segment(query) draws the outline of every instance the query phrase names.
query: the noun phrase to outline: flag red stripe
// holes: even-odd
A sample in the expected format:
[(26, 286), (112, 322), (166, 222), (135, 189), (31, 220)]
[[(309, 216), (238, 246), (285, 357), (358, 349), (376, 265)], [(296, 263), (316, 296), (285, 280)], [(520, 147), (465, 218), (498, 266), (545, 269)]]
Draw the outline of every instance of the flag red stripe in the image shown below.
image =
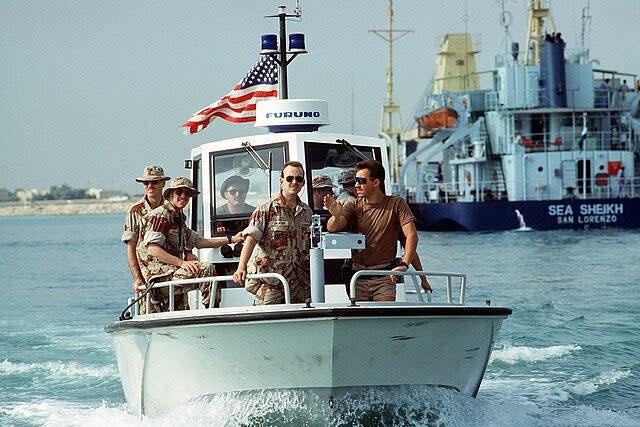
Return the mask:
[(255, 115), (256, 103), (262, 100), (277, 98), (278, 94), (277, 85), (277, 69), (273, 58), (267, 56), (258, 61), (241, 82), (234, 86), (233, 90), (215, 102), (193, 114), (191, 118), (180, 126), (188, 129), (191, 134), (204, 130), (217, 116), (232, 123), (241, 123), (255, 121)]

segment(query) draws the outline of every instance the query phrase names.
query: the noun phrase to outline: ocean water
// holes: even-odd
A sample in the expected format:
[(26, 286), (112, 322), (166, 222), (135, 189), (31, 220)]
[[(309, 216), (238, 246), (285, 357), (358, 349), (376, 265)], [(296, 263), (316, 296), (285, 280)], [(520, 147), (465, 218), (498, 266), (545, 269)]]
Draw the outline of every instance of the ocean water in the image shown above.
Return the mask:
[[(129, 413), (120, 385), (114, 351), (103, 327), (117, 319), (128, 294), (130, 280), (123, 246), (119, 241), (122, 219), (120, 215), (53, 217), (0, 217), (0, 426), (73, 426), (274, 425), (355, 426), (359, 425), (520, 426), (640, 426), (640, 230), (533, 231), (490, 233), (421, 233), (420, 253), (427, 270), (465, 272), (468, 276), (467, 302), (491, 300), (493, 305), (509, 305), (515, 312), (503, 325), (477, 399), (468, 398), (451, 391), (409, 386), (397, 393), (378, 389), (356, 399), (339, 402), (341, 413), (338, 417), (323, 404), (304, 394), (292, 392), (242, 393), (195, 399), (157, 419), (137, 417)], [(406, 369), (429, 369), (429, 360), (418, 360)]]

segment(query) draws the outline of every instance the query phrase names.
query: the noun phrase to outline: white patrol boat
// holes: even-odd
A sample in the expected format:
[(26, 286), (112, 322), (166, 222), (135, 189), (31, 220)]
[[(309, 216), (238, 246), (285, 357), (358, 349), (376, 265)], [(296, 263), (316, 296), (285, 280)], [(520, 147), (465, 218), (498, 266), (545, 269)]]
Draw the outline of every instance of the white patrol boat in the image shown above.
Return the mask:
[[(428, 385), (453, 389), (471, 397), (477, 395), (501, 322), (511, 314), (511, 308), (493, 306), (487, 301), (480, 305), (465, 304), (466, 278), (463, 274), (426, 272), (434, 292), (434, 300), (421, 289), (416, 271), (401, 273), (406, 282), (398, 284), (395, 302), (358, 302), (348, 297), (340, 272), (344, 259), (367, 243), (361, 234), (323, 233), (321, 223), (329, 213), (318, 206), (311, 227), (311, 300), (304, 304), (291, 304), (287, 279), (276, 274), (285, 287), (285, 305), (253, 306), (253, 295), (233, 285), (230, 277), (238, 264), (238, 247), (200, 250), (200, 259), (215, 263), (219, 275), (210, 279), (214, 288), (223, 287), (220, 306), (138, 315), (135, 303), (126, 308), (120, 319), (104, 328), (113, 341), (125, 397), (132, 412), (152, 416), (164, 414), (187, 400), (221, 393), (276, 389), (301, 390), (317, 394), (331, 407), (345, 395), (380, 386), (386, 390), (409, 385)], [(314, 176), (327, 176), (335, 183), (342, 172), (361, 159), (376, 159), (388, 165), (387, 151), (383, 140), (356, 135), (318, 132), (320, 126), (328, 123), (326, 102), (319, 100), (279, 100), (258, 102), (256, 125), (269, 127), (270, 133), (207, 143), (193, 149), (186, 165), (201, 195), (192, 200), (188, 224), (206, 237), (232, 234), (247, 225), (251, 212), (231, 213), (223, 209), (222, 184), (233, 175), (248, 181), (245, 203), (255, 207), (279, 192), (279, 168), (293, 158), (304, 163), (306, 178), (301, 198), (313, 208), (312, 185)], [(174, 289), (202, 278), (156, 284)], [(356, 272), (349, 283), (351, 295), (355, 295), (355, 280), (365, 272)], [(388, 271), (368, 270), (367, 274), (389, 275)], [(281, 6), (278, 16), (283, 27), (285, 12)]]

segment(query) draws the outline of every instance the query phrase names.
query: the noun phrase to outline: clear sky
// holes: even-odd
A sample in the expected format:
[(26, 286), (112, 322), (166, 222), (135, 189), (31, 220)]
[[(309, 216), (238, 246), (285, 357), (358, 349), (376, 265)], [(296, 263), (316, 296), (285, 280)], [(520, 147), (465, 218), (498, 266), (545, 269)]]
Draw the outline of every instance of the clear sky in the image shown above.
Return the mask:
[[(277, 5), (284, 4), (290, 13), (296, 4), (293, 0), (138, 1), (2, 0), (0, 8), (0, 188), (46, 188), (64, 183), (76, 188), (96, 187), (134, 192), (141, 189), (132, 179), (140, 175), (145, 164), (161, 164), (170, 176), (184, 175), (183, 160), (189, 157), (190, 148), (203, 142), (262, 132), (249, 124), (231, 124), (218, 119), (197, 135), (186, 135), (177, 127), (199, 109), (226, 94), (257, 61), (261, 34), (277, 32), (277, 21), (263, 16), (277, 13)], [(302, 0), (302, 22), (288, 21), (288, 31), (306, 33), (308, 55), (298, 56), (289, 67), (289, 98), (327, 98), (331, 124), (323, 130), (377, 136), (381, 106), (385, 100), (386, 42), (367, 30), (387, 28), (387, 0), (348, 1), (344, 0)], [(433, 75), (435, 55), (443, 34), (468, 31), (482, 44), (477, 60), (479, 70), (491, 69), (494, 55), (504, 46), (499, 19), (500, 4), (494, 0), (394, 0), (394, 29), (413, 29), (394, 44), (394, 101), (401, 106), (403, 121), (410, 121)], [(637, 0), (591, 0), (591, 23), (587, 39), (593, 59), (599, 61), (601, 68), (640, 74), (640, 7)], [(550, 4), (556, 26), (571, 49), (580, 41), (582, 9), (588, 0), (557, 0)], [(511, 37), (523, 46), (526, 32), (526, 0), (505, 0), (513, 19), (510, 29)]]

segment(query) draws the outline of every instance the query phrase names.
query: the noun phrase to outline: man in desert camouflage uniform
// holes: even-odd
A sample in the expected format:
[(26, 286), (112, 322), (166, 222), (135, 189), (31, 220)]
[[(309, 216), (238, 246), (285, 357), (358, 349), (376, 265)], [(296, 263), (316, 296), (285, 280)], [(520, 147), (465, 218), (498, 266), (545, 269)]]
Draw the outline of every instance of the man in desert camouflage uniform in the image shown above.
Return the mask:
[[(244, 240), (240, 235), (226, 237), (204, 238), (186, 226), (186, 217), (183, 212), (192, 197), (200, 193), (192, 185), (191, 181), (184, 177), (174, 178), (164, 193), (167, 202), (145, 215), (146, 224), (141, 234), (137, 250), (138, 261), (146, 281), (150, 284), (166, 281), (215, 276), (215, 268), (212, 264), (200, 262), (191, 252), (193, 248), (214, 248)], [(152, 311), (169, 311), (169, 292), (167, 287), (152, 289)], [(174, 290), (174, 310), (189, 309), (187, 291), (196, 289), (198, 285), (188, 285), (186, 286), (176, 286)], [(202, 301), (205, 307), (209, 305), (210, 283), (203, 283), (198, 286), (202, 294)]]
[[(257, 207), (251, 217), (249, 225), (242, 233), (246, 238), (237, 269), (233, 276), (236, 283), (243, 283), (248, 273), (281, 273), (289, 283), (292, 303), (301, 303), (310, 297), (309, 263), (310, 243), (309, 228), (311, 223), (312, 209), (301, 201), (298, 195), (304, 185), (304, 172), (301, 162), (288, 162), (281, 169), (280, 183), (281, 189), (278, 195), (267, 202)], [(244, 285), (247, 290), (255, 295), (255, 305), (285, 303), (283, 285), (276, 279), (248, 279)], [(258, 246), (258, 252), (247, 269), (247, 264), (256, 245)]]
[(140, 232), (144, 222), (144, 217), (147, 213), (161, 205), (164, 201), (163, 190), (165, 183), (171, 177), (164, 176), (163, 167), (152, 165), (144, 168), (143, 175), (134, 180), (143, 184), (145, 193), (144, 197), (129, 208), (125, 217), (124, 230), (121, 239), (127, 246), (127, 256), (129, 268), (133, 279), (132, 288), (134, 292), (138, 292), (144, 289), (145, 281), (142, 273), (140, 269), (136, 255), (136, 248)]

